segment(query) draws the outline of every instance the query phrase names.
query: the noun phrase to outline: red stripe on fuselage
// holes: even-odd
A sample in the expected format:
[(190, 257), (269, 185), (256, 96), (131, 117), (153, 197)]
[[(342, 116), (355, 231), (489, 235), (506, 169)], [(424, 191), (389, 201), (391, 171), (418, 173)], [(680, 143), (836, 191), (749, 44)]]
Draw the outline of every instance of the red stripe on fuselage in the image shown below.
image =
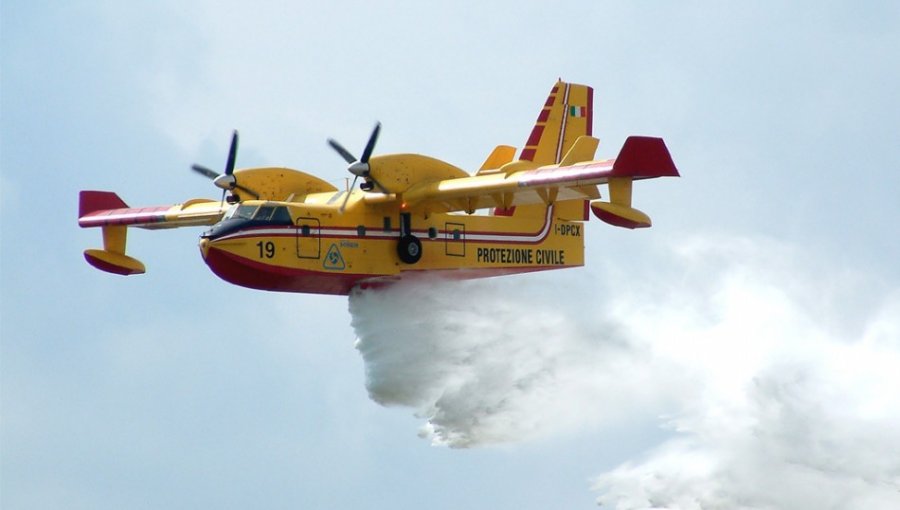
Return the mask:
[[(500, 243), (521, 244), (533, 244), (543, 241), (549, 231), (549, 225), (552, 221), (552, 207), (544, 213), (544, 223), (534, 231), (502, 231), (466, 230), (466, 237), (468, 242), (480, 242), (494, 244)], [(352, 241), (365, 240), (389, 240), (399, 238), (399, 233), (390, 233), (386, 235), (369, 235), (359, 236), (355, 227), (326, 226), (310, 231), (321, 239), (344, 239)], [(232, 240), (259, 237), (273, 238), (278, 237), (297, 238), (297, 229), (293, 227), (274, 228), (270, 226), (260, 226), (245, 229), (216, 239), (215, 241)], [(433, 241), (452, 241), (443, 237), (452, 232), (451, 230), (437, 230), (438, 237), (432, 238), (428, 237), (428, 229), (413, 229), (412, 234), (419, 234), (420, 240), (424, 242)], [(479, 239), (468, 239), (478, 236), (517, 237), (541, 237), (537, 239), (527, 241), (496, 239), (487, 240)], [(336, 231), (339, 233), (322, 233), (322, 231)], [(377, 228), (366, 229), (377, 233)]]

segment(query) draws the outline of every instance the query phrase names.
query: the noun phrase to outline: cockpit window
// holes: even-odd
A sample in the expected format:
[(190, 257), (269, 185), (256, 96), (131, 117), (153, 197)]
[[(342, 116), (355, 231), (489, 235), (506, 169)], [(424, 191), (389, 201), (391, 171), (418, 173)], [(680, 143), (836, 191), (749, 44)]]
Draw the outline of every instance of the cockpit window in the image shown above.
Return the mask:
[(286, 206), (281, 206), (261, 205), (253, 218), (253, 223), (263, 223), (277, 225), (289, 225), (293, 223)]
[(282, 206), (264, 205), (260, 206), (254, 205), (236, 205), (229, 210), (223, 219), (241, 219), (275, 223), (276, 224), (292, 224), (291, 217), (286, 206)]
[(222, 221), (217, 224), (203, 236), (209, 238), (216, 238), (246, 228), (260, 226), (291, 226), (293, 222), (287, 207), (279, 205), (244, 205), (240, 204), (232, 207), (226, 214)]
[(286, 206), (274, 206), (264, 205), (260, 206), (253, 218), (254, 223), (258, 222), (277, 225), (289, 225), (293, 223)]
[(266, 221), (270, 219), (272, 214), (276, 208), (272, 206), (267, 206), (263, 205), (265, 206), (260, 206), (253, 218), (258, 221)]
[(228, 212), (223, 219), (251, 219), (258, 208), (259, 207), (254, 205), (237, 205)]
[(289, 225), (293, 223), (289, 212), (288, 211), (287, 207), (281, 206), (275, 208), (271, 217), (271, 222), (278, 224), (285, 224)]

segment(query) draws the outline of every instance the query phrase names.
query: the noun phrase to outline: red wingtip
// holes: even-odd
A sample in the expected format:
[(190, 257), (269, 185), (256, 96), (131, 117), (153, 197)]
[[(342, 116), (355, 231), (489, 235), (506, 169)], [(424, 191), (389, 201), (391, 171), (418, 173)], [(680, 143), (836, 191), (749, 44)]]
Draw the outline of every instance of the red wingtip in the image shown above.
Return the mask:
[(624, 177), (647, 178), (669, 176), (676, 177), (680, 176), (663, 139), (643, 136), (630, 136), (626, 140), (613, 166), (612, 175)]
[(79, 218), (83, 217), (89, 214), (97, 211), (114, 209), (127, 208), (127, 204), (114, 192), (100, 191), (91, 191), (87, 190), (79, 192)]

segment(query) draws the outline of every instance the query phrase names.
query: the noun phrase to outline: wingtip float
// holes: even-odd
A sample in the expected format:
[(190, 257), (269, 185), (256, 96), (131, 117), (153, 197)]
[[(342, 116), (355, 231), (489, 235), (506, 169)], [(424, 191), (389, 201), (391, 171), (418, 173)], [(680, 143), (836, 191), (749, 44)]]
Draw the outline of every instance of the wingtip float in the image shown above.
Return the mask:
[[(417, 154), (374, 155), (381, 124), (377, 124), (358, 158), (334, 139), (327, 142), (346, 161), (354, 183), (344, 191), (311, 174), (287, 168), (235, 168), (239, 133), (234, 132), (223, 174), (199, 165), (191, 167), (222, 189), (222, 199), (193, 199), (177, 205), (132, 208), (111, 191), (81, 191), (79, 206), (79, 226), (102, 228), (103, 248), (83, 252), (91, 266), (120, 276), (145, 273), (144, 264), (125, 253), (128, 227), (154, 229), (199, 226), (211, 227), (200, 237), (200, 253), (213, 272), (233, 284), (264, 290), (347, 295), (354, 287), (376, 286), (409, 275), (435, 271), (456, 278), (478, 278), (584, 265), (584, 227), (589, 212), (610, 225), (632, 229), (652, 226), (648, 215), (632, 206), (632, 181), (660, 177), (680, 176), (662, 138), (629, 136), (616, 159), (594, 160), (599, 141), (592, 136), (593, 90), (588, 86), (559, 82), (553, 87), (519, 156), (513, 146), (497, 145), (474, 175), (443, 161)], [(608, 185), (609, 201), (602, 201), (598, 185)]]

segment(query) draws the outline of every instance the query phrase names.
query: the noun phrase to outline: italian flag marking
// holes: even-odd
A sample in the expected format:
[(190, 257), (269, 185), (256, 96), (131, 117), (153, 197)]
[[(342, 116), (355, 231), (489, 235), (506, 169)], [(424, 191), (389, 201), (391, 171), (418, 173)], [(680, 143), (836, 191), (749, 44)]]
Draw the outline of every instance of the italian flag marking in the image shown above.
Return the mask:
[(586, 106), (568, 106), (569, 115), (573, 117), (586, 117)]

